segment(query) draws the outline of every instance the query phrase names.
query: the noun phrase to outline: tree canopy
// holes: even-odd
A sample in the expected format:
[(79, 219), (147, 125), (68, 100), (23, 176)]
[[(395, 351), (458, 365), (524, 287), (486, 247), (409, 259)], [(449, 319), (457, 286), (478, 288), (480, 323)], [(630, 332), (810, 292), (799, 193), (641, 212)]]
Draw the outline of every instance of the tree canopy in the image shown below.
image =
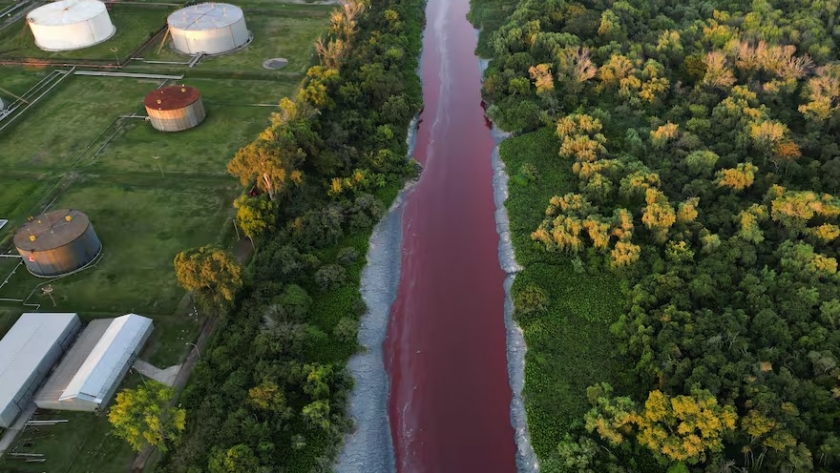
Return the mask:
[(135, 451), (140, 451), (146, 444), (164, 451), (178, 442), (185, 427), (186, 413), (184, 409), (168, 406), (175, 394), (173, 389), (155, 381), (148, 381), (134, 389), (125, 389), (117, 394), (113, 405), (108, 412), (108, 419), (112, 426), (113, 434), (127, 441)]

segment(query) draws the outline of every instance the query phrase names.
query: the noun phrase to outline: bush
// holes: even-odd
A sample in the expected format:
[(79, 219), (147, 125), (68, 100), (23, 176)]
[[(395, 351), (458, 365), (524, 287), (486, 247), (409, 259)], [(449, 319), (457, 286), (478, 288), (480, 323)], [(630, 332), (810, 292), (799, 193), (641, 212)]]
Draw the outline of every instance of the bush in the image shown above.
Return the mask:
[(346, 247), (339, 250), (337, 256), (337, 262), (344, 266), (350, 266), (358, 260), (359, 256), (359, 252), (356, 248), (352, 247)]
[(545, 290), (538, 286), (530, 284), (516, 293), (514, 303), (517, 315), (523, 315), (540, 312), (546, 312), (548, 305), (548, 296)]
[(539, 180), (539, 174), (536, 165), (530, 162), (526, 162), (520, 167), (518, 175), (521, 176), (529, 183), (535, 182)]
[(350, 342), (356, 340), (358, 329), (358, 322), (354, 319), (346, 317), (342, 317), (333, 330), (333, 335), (338, 339), (345, 342)]
[(346, 271), (344, 267), (334, 264), (330, 264), (320, 268), (314, 275), (315, 281), (322, 290), (327, 291), (336, 289), (340, 287), (345, 283), (346, 277)]
[(278, 314), (284, 317), (295, 320), (303, 320), (309, 313), (313, 300), (303, 288), (295, 284), (291, 284), (285, 288), (282, 294), (276, 297), (274, 301), (278, 306)]

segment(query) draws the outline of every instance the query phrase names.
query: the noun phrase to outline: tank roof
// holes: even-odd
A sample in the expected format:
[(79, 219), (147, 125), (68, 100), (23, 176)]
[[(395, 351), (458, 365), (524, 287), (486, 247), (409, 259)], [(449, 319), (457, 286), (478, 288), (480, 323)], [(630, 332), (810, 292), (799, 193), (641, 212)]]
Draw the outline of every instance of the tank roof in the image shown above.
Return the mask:
[(229, 26), (242, 19), (244, 16), (242, 9), (234, 5), (223, 3), (212, 3), (202, 3), (190, 6), (174, 12), (167, 17), (167, 22), (170, 27), (182, 30), (191, 30), (195, 31), (208, 30), (212, 30)]
[(184, 85), (174, 85), (158, 89), (147, 94), (144, 100), (144, 104), (147, 108), (159, 110), (173, 110), (185, 107), (197, 101), (200, 97), (200, 92), (196, 88)]
[(89, 20), (106, 11), (105, 3), (95, 0), (61, 0), (38, 7), (26, 15), (29, 22), (47, 26), (53, 26), (70, 25), (80, 23)]
[(43, 214), (30, 220), (22, 226), (14, 236), (14, 243), (16, 248), (27, 251), (46, 251), (64, 246), (80, 237), (90, 227), (90, 220), (85, 214), (77, 210), (62, 209)]

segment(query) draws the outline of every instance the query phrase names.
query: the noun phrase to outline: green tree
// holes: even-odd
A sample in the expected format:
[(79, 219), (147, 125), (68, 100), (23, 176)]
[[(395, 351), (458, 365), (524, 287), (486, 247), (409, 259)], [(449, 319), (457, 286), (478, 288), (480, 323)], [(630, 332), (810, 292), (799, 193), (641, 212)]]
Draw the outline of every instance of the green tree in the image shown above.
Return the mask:
[(149, 381), (134, 389), (126, 389), (118, 393), (114, 403), (108, 413), (108, 419), (112, 426), (114, 435), (127, 441), (135, 451), (140, 451), (146, 444), (164, 451), (172, 444), (177, 442), (185, 428), (186, 413), (184, 409), (172, 407), (170, 403), (176, 393), (173, 389), (155, 381)]
[(226, 305), (232, 302), (237, 292), (242, 286), (241, 268), (232, 255), (218, 247), (211, 245), (205, 246), (184, 251), (176, 255), (174, 262), (176, 277), (180, 285), (186, 290), (196, 295), (201, 302), (208, 304)]
[(243, 194), (234, 201), (234, 206), (237, 210), (236, 217), (236, 221), (238, 226), (245, 234), (250, 239), (253, 247), (255, 237), (258, 237), (267, 231), (273, 229), (276, 221), (277, 207), (276, 203), (261, 196), (254, 198)]
[(243, 444), (239, 444), (227, 450), (216, 448), (211, 455), (208, 464), (208, 473), (260, 473), (266, 470), (261, 467), (258, 459), (249, 446)]
[(302, 174), (296, 169), (299, 162), (304, 159), (303, 150), (297, 149), (284, 155), (280, 147), (268, 141), (256, 141), (239, 150), (227, 166), (228, 172), (239, 179), (242, 185), (246, 186), (255, 182), (257, 187), (268, 195), (272, 201), (277, 200), (290, 183), (299, 184), (302, 180)]

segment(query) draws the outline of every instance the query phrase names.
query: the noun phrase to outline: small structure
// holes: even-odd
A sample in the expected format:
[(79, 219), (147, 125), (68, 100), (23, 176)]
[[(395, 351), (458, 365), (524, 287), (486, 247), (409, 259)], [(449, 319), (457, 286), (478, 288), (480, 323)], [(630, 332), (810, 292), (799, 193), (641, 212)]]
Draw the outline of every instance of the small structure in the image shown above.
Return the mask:
[(176, 132), (186, 130), (197, 126), (203, 122), (206, 117), (206, 112), (198, 89), (184, 85), (174, 85), (158, 89), (146, 95), (144, 102), (145, 107), (152, 125), (157, 130), (167, 132)]
[(69, 347), (81, 326), (81, 322), (76, 314), (24, 313), (0, 342), (0, 428), (10, 428), (20, 413), (25, 409), (42, 382), (55, 363)]
[(104, 3), (96, 0), (60, 0), (39, 7), (27, 14), (27, 21), (35, 39), (35, 44), (44, 51), (70, 51), (86, 48), (104, 42), (113, 36), (116, 31)]
[(68, 274), (78, 270), (90, 264), (101, 252), (101, 244), (88, 217), (80, 211), (64, 209), (42, 214), (23, 225), (14, 236), (14, 243), (26, 266), (30, 273), (38, 277), (50, 278)]
[(152, 320), (135, 314), (129, 314), (113, 319), (97, 320), (90, 323), (42, 389), (35, 398), (35, 403), (39, 408), (57, 410), (90, 411), (101, 411), (108, 403), (115, 393), (126, 373), (145, 344), (154, 328)]
[(174, 47), (179, 52), (191, 55), (201, 53), (211, 55), (229, 52), (237, 49), (247, 44), (251, 39), (251, 35), (247, 28), (242, 9), (234, 5), (222, 3), (200, 3), (177, 11), (168, 16), (167, 20)]

